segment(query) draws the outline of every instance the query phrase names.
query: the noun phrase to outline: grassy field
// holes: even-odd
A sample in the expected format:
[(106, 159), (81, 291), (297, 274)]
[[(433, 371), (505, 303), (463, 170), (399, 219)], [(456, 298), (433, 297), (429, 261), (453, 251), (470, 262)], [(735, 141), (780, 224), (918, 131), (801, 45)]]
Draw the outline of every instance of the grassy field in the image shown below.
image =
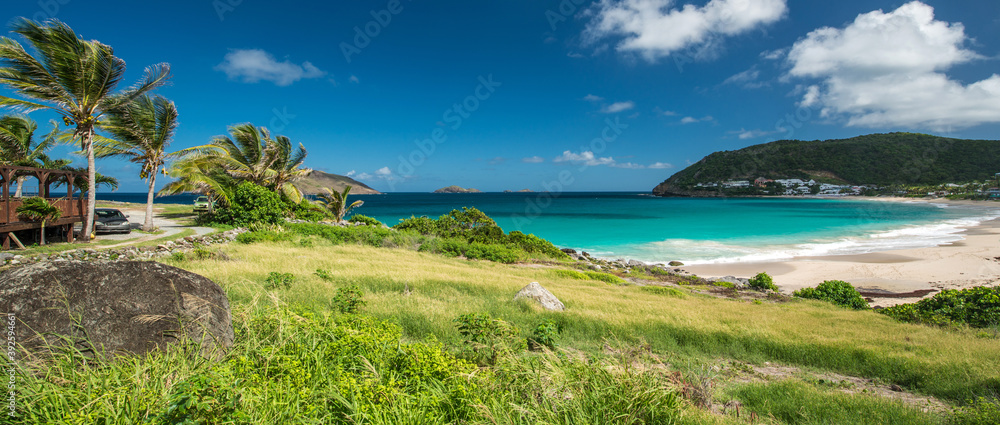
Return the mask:
[[(149, 419), (176, 402), (178, 381), (189, 384), (194, 377), (210, 376), (214, 381), (196, 388), (233, 385), (212, 390), (246, 400), (227, 423), (329, 423), (731, 423), (950, 423), (950, 408), (933, 408), (870, 394), (865, 389), (836, 386), (800, 376), (746, 378), (753, 365), (776, 364), (801, 370), (803, 375), (833, 373), (869, 379), (873, 385), (896, 385), (907, 392), (942, 399), (945, 406), (959, 406), (978, 396), (993, 397), (1000, 388), (1000, 340), (965, 330), (949, 330), (899, 323), (875, 312), (850, 310), (815, 301), (756, 302), (722, 299), (681, 288), (653, 289), (647, 286), (611, 284), (564, 271), (568, 266), (533, 264), (508, 265), (446, 257), (402, 249), (333, 244), (313, 238), (305, 246), (299, 241), (231, 245), (221, 248), (231, 260), (172, 259), (165, 262), (211, 278), (226, 290), (234, 309), (237, 342), (222, 368), (181, 353), (168, 353), (151, 362), (119, 363), (109, 370), (80, 372), (68, 359), (51, 367), (37, 383), (38, 402), (62, 407), (38, 410), (36, 419), (73, 418), (103, 417), (109, 423), (130, 423), (137, 418)], [(344, 358), (364, 358), (360, 376), (375, 376), (384, 392), (351, 398), (337, 394), (352, 394), (332, 371), (351, 361), (317, 360), (329, 340), (345, 325), (332, 326), (329, 321), (354, 320), (333, 310), (332, 301), (339, 289), (356, 284), (364, 293), (364, 316), (386, 322), (370, 335), (389, 335), (385, 346), (424, 347), (458, 356), (454, 363), (442, 360), (453, 375), (398, 395), (391, 388), (409, 388), (414, 378), (385, 355), (385, 348)], [(541, 323), (552, 321), (560, 328), (556, 353), (521, 352), (491, 367), (477, 369), (463, 361), (470, 347), (456, 329), (455, 318), (465, 313), (486, 313), (509, 322), (524, 336)], [(532, 303), (511, 301), (518, 289), (536, 280), (566, 304), (566, 312), (546, 312)], [(282, 369), (278, 380), (234, 376), (234, 364), (256, 358), (255, 367)], [(294, 275), (290, 288), (265, 289), (265, 282), (272, 271)], [(74, 393), (58, 382), (77, 380), (92, 383)], [(742, 416), (721, 406), (741, 402)], [(472, 376), (469, 381), (456, 387), (453, 376)], [(114, 394), (92, 400), (102, 388)], [(108, 415), (112, 410), (125, 408), (130, 414)], [(225, 396), (207, 397), (225, 406)], [(318, 399), (338, 401), (316, 404)]]

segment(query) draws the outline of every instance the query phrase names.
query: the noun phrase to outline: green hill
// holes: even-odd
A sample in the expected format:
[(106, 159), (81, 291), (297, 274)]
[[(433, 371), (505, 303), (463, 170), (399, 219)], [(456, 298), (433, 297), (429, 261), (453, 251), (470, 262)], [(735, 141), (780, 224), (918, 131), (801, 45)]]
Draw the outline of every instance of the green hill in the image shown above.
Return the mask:
[(1000, 142), (993, 140), (966, 140), (911, 133), (869, 134), (853, 138), (822, 141), (785, 140), (747, 147), (739, 150), (715, 152), (672, 176), (654, 189), (652, 193), (662, 196), (694, 196), (706, 194), (696, 190), (695, 184), (725, 181), (734, 179), (751, 180), (761, 177), (772, 179), (791, 178), (848, 184), (936, 184), (988, 179), (1000, 170)]

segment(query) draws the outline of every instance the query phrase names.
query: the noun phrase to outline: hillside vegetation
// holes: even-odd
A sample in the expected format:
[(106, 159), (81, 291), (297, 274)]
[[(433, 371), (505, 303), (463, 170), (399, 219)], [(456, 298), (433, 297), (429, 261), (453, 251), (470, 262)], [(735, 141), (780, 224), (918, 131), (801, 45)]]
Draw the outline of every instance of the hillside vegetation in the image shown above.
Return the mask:
[(317, 170), (313, 170), (309, 175), (295, 182), (295, 186), (304, 194), (311, 195), (321, 193), (323, 188), (329, 188), (336, 191), (341, 191), (348, 185), (352, 187), (351, 193), (356, 194), (379, 194), (382, 193), (352, 178), (345, 176), (327, 173)]
[(988, 179), (1000, 170), (1000, 142), (991, 140), (965, 140), (910, 133), (889, 133), (868, 135), (845, 139), (818, 141), (785, 140), (747, 147), (739, 150), (715, 152), (672, 176), (654, 189), (654, 195), (683, 195), (697, 184), (738, 179), (752, 180), (761, 177), (772, 179), (789, 178), (809, 179), (858, 185), (865, 184), (886, 185), (937, 184)]

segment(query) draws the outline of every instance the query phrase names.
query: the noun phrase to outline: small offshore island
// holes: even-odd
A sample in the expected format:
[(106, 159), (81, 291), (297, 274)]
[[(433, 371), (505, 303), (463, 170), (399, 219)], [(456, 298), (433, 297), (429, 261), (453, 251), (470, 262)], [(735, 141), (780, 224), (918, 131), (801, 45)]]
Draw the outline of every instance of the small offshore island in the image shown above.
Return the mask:
[(479, 190), (474, 188), (465, 188), (455, 185), (442, 188), (433, 191), (433, 193), (483, 193)]

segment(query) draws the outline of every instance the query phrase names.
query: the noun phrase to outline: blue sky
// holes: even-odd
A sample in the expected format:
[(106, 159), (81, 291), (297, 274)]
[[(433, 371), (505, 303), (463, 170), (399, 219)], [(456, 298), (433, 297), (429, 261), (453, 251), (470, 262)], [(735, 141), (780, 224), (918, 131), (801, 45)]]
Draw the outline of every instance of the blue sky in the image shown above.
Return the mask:
[[(348, 174), (382, 191), (422, 192), (453, 184), (485, 190), (650, 191), (654, 185), (707, 154), (787, 138), (806, 140), (840, 138), (878, 132), (911, 131), (965, 138), (1000, 139), (1000, 76), (996, 75), (1000, 48), (1000, 3), (990, 0), (904, 2), (900, 1), (701, 0), (531, 1), (367, 1), (331, 2), (223, 0), (127, 2), (123, 1), (44, 0), (5, 5), (8, 22), (19, 16), (62, 19), (84, 37), (111, 45), (128, 64), (128, 82), (135, 81), (147, 65), (168, 61), (174, 70), (171, 85), (158, 91), (176, 102), (181, 122), (171, 150), (202, 144), (234, 123), (251, 122), (303, 144), (309, 151), (307, 166), (332, 173)], [(144, 190), (136, 168), (123, 161), (100, 160), (99, 171), (119, 178), (124, 192)], [(42, 123), (56, 116), (36, 111), (31, 116)]]

